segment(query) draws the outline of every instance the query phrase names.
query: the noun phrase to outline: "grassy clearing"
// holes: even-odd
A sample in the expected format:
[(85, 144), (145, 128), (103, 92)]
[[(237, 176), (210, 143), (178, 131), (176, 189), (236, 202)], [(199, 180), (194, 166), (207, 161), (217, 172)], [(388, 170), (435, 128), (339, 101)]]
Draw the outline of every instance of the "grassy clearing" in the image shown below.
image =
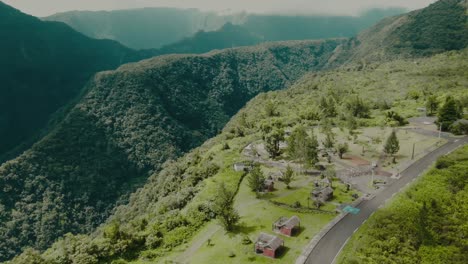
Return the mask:
[[(273, 261), (276, 263), (293, 263), (300, 254), (303, 248), (316, 233), (335, 216), (331, 214), (300, 213), (289, 210), (273, 205), (266, 199), (257, 199), (253, 193), (249, 189), (245, 181), (241, 185), (235, 203), (237, 209), (242, 217), (240, 226), (236, 233), (232, 234), (228, 234), (221, 230), (215, 233), (211, 240), (212, 246), (205, 245), (191, 257), (190, 263), (208, 263), (215, 260), (219, 263), (270, 263)], [(261, 232), (273, 233), (271, 230), (271, 226), (275, 220), (282, 216), (289, 217), (296, 214), (301, 220), (302, 229), (297, 237), (290, 237), (281, 236), (285, 241), (286, 249), (278, 259), (274, 260), (258, 255), (253, 252), (253, 243), (246, 245), (242, 243), (244, 238), (247, 237), (254, 242), (257, 236)], [(235, 254), (235, 257), (229, 257), (231, 252)]]

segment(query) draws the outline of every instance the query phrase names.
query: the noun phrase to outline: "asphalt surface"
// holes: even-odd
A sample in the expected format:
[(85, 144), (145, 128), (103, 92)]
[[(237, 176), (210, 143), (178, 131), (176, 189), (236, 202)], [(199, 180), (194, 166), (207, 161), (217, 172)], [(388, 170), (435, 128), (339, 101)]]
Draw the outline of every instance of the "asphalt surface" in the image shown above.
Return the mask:
[(416, 162), (401, 173), (401, 178), (389, 185), (372, 199), (363, 201), (358, 207), (361, 211), (356, 215), (348, 214), (329, 231), (319, 242), (307, 258), (306, 264), (329, 264), (333, 263), (335, 259), (351, 236), (369, 217), (373, 213), (390, 198), (428, 169), (437, 159), (437, 158), (450, 152), (467, 143), (468, 143), (468, 137), (458, 139), (452, 138), (446, 144), (430, 153)]

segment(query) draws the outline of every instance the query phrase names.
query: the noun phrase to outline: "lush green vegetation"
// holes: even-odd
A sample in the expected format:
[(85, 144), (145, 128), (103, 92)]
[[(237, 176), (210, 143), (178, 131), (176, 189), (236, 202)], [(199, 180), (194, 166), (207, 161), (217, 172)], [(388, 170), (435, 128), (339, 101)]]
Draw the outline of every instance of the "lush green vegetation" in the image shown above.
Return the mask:
[[(302, 126), (308, 129), (295, 135), (307, 139), (311, 147), (317, 143), (331, 153), (348, 141), (353, 152), (361, 144), (363, 153), (369, 144), (369, 139), (360, 140), (359, 127), (375, 127), (382, 134), (386, 127), (404, 125), (408, 118), (419, 115), (417, 108), (425, 105), (429, 97), (434, 96), (442, 103), (450, 96), (466, 99), (468, 51), (450, 52), (427, 59), (409, 59), (367, 64), (360, 52), (371, 52), (370, 46), (379, 46), (378, 53), (384, 54), (388, 51), (372, 38), (368, 38), (366, 43), (342, 40), (269, 44), (250, 48), (234, 49), (197, 56), (170, 55), (124, 66), (117, 71), (98, 74), (90, 83), (83, 98), (47, 136), (22, 155), (0, 167), (0, 221), (0, 251), (4, 259), (14, 255), (23, 247), (44, 248), (65, 232), (83, 233), (92, 231), (96, 225), (105, 221), (113, 208), (117, 205), (107, 222), (90, 235), (66, 235), (43, 254), (29, 249), (13, 262), (36, 260), (48, 263), (93, 263), (117, 261), (155, 261), (185, 242), (205, 223), (213, 219), (235, 219), (238, 211), (241, 218), (252, 214), (235, 208), (224, 213), (216, 203), (221, 181), (229, 194), (246, 189), (242, 173), (232, 171), (232, 163), (239, 161), (241, 151), (247, 144), (259, 140), (266, 141), (272, 157), (291, 159), (290, 154), (299, 160), (315, 158), (316, 154), (295, 148), (284, 153), (278, 143), (287, 130), (294, 131)], [(177, 161), (170, 161), (220, 131), (226, 122), (251, 98), (259, 93), (288, 87), (307, 71), (315, 71), (338, 65), (350, 57), (354, 63), (334, 71), (309, 74), (285, 91), (263, 93), (250, 102), (224, 129), (220, 135)], [(321, 227), (331, 217), (303, 214), (308, 219)], [(146, 184), (128, 198), (128, 194), (150, 176)], [(278, 217), (291, 208), (284, 211), (272, 210), (270, 216)], [(289, 198), (304, 197), (306, 192), (301, 192)], [(375, 36), (379, 38), (389, 33), (384, 30)], [(313, 235), (317, 229), (307, 229), (307, 235)], [(466, 100), (461, 100), (461, 105), (466, 108)], [(365, 40), (368, 35), (364, 34), (359, 40)], [(274, 203), (268, 208), (278, 208)], [(251, 216), (250, 223), (257, 221)], [(231, 195), (224, 200), (231, 201)]]
[(93, 74), (99, 71), (115, 68), (123, 63), (140, 60), (151, 56), (152, 52), (139, 52), (129, 49), (114, 41), (91, 39), (75, 31), (65, 24), (56, 22), (43, 22), (36, 18), (25, 14), (4, 4), (0, 3), (0, 69), (1, 86), (0, 91), (0, 162), (13, 157), (36, 141), (40, 133), (53, 113), (68, 103), (79, 94), (85, 84)]
[[(336, 107), (336, 117), (326, 119), (339, 128), (343, 127), (345, 132), (350, 130), (345, 128), (354, 122), (358, 126), (387, 126), (388, 118), (386, 113), (390, 110), (398, 113), (405, 118), (419, 115), (417, 107), (425, 104), (426, 97), (433, 95), (444, 99), (448, 93), (458, 98), (466, 93), (466, 73), (468, 51), (450, 52), (430, 58), (416, 60), (418, 67), (414, 67), (414, 61), (397, 61), (373, 65), (365, 70), (352, 70), (345, 69), (306, 76), (290, 89), (282, 91), (263, 93), (247, 104), (224, 129), (222, 134), (204, 144), (201, 148), (194, 151), (175, 162), (167, 163), (163, 171), (152, 175), (144, 187), (131, 196), (128, 205), (120, 206), (110, 220), (92, 236), (75, 236), (67, 235), (40, 257), (51, 263), (71, 262), (75, 259), (89, 258), (91, 263), (121, 258), (128, 260), (139, 259), (143, 260), (158, 259), (185, 242), (207, 221), (216, 217), (211, 205), (218, 195), (219, 183), (223, 182), (228, 189), (236, 191), (242, 177), (242, 173), (233, 171), (232, 164), (241, 158), (239, 153), (248, 143), (262, 139), (265, 124), (273, 124), (277, 127), (285, 129), (300, 125), (308, 127), (321, 124), (319, 141), (323, 145), (329, 124), (320, 121), (321, 116), (316, 107), (320, 104), (320, 95), (327, 95)], [(363, 102), (370, 106), (370, 114), (366, 119), (348, 115), (347, 106), (341, 103), (359, 92)], [(302, 206), (309, 190), (278, 199), (283, 203), (293, 205), (300, 200)], [(251, 210), (258, 211), (263, 206), (277, 206), (263, 200), (257, 207), (250, 206), (243, 211), (241, 207), (237, 207), (241, 223)], [(269, 101), (275, 103), (275, 115), (269, 115), (264, 110)], [(343, 192), (337, 192), (337, 199), (345, 201), (346, 186), (338, 186)], [(250, 191), (245, 180), (242, 185), (243, 192), (248, 191), (255, 198), (255, 193)], [(278, 217), (286, 212), (271, 210), (271, 217)], [(333, 205), (325, 205), (320, 209), (333, 210)], [(108, 229), (119, 235), (105, 235)], [(307, 231), (309, 237), (315, 233), (316, 229)], [(331, 217), (324, 216), (319, 222), (323, 225), (323, 220)], [(319, 219), (314, 220), (303, 214), (305, 218), (313, 222)], [(29, 251), (20, 258), (23, 258), (34, 251)], [(252, 222), (259, 221), (252, 218), (246, 218)], [(434, 72), (444, 72), (434, 77)], [(205, 253), (211, 256), (212, 250)], [(270, 218), (262, 221), (272, 222)]]
[(373, 27), (365, 31), (352, 41), (353, 45), (358, 45), (354, 53), (351, 57), (363, 67), (370, 61), (392, 60), (396, 58), (402, 58), (428, 56), (447, 51), (465, 49), (468, 45), (468, 29), (467, 20), (466, 1), (460, 0), (440, 0), (423, 9), (418, 10), (399, 16), (384, 19)]
[(99, 73), (88, 85), (87, 92), (79, 102), (49, 134), (18, 158), (3, 164), (0, 168), (0, 200), (4, 217), (0, 224), (0, 259), (11, 257), (26, 245), (42, 250), (66, 232), (88, 233), (105, 220), (115, 205), (126, 201), (126, 195), (132, 192), (152, 174), (160, 170), (163, 163), (169, 159), (174, 159), (218, 133), (234, 114), (251, 98), (260, 92), (280, 89), (287, 86), (307, 71), (321, 69), (341, 40), (272, 44), (248, 48), (222, 51), (200, 56), (174, 56), (159, 57), (138, 63), (123, 66), (116, 71)]
[(468, 233), (466, 227), (468, 220), (468, 209), (467, 205), (468, 193), (468, 146), (465, 147), (447, 156), (441, 157), (437, 162), (434, 168), (415, 184), (392, 201), (390, 205), (376, 212), (353, 236), (345, 248), (338, 263), (447, 263), (460, 264), (468, 262), (468, 250), (467, 239)]
[[(450, 50), (457, 50), (465, 48), (468, 43), (468, 29), (466, 7), (462, 1), (458, 0), (443, 0), (436, 2), (428, 7), (421, 10), (410, 13), (407, 18), (409, 21), (401, 26), (390, 38), (395, 37), (396, 41), (394, 44), (397, 52), (402, 53), (409, 48), (412, 52), (425, 55), (430, 55)], [(444, 25), (451, 25), (449, 28)]]

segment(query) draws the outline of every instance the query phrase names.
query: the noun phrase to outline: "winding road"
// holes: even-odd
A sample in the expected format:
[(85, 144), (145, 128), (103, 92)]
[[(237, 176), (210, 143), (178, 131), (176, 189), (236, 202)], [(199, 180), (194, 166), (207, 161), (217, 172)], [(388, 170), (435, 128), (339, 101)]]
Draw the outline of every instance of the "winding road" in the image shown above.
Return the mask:
[(414, 163), (405, 170), (401, 172), (401, 178), (389, 185), (385, 189), (380, 192), (371, 200), (365, 200), (358, 206), (360, 213), (356, 215), (348, 214), (324, 235), (308, 256), (305, 263), (310, 264), (329, 264), (333, 263), (342, 249), (353, 234), (377, 209), (384, 205), (387, 200), (391, 198), (428, 169), (440, 156), (447, 154), (468, 143), (468, 136), (461, 138), (449, 138), (446, 144), (430, 153)]

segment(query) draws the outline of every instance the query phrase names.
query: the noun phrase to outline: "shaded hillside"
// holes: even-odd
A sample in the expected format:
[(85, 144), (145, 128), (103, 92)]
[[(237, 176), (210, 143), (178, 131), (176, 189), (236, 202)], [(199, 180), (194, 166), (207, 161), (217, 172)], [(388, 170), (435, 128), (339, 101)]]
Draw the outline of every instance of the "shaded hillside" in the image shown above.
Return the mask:
[(60, 236), (67, 232), (79, 233), (88, 232), (105, 220), (121, 196), (131, 192), (154, 171), (158, 171), (164, 161), (176, 157), (201, 143), (221, 130), (224, 125), (247, 101), (260, 92), (281, 89), (291, 84), (307, 71), (323, 69), (336, 48), (343, 40), (287, 42), (221, 51), (198, 56), (192, 55), (169, 55), (122, 66), (117, 71), (98, 73), (87, 87), (88, 92), (53, 131), (18, 158), (8, 162), (0, 167), (0, 206), (2, 210), (0, 225), (0, 259), (4, 260), (13, 256), (26, 246), (44, 249)]
[(97, 71), (115, 68), (123, 63), (149, 57), (152, 52), (136, 52), (110, 40), (97, 40), (91, 39), (75, 31), (65, 24), (56, 22), (43, 22), (36, 18), (22, 13), (0, 2), (0, 77), (2, 81), (0, 88), (0, 162), (4, 161), (7, 153), (24, 141), (29, 139), (44, 127), (51, 114), (75, 97), (90, 77)]
[[(222, 181), (231, 192), (236, 189), (242, 176), (232, 170), (232, 164), (241, 160), (240, 152), (247, 144), (261, 140), (265, 125), (272, 124), (279, 128), (290, 129), (298, 125), (308, 127), (332, 123), (348, 132), (349, 124), (357, 126), (386, 126), (386, 113), (392, 110), (405, 118), (419, 114), (416, 109), (419, 105), (424, 105), (426, 98), (432, 94), (441, 97), (450, 94), (460, 98), (463, 94), (468, 98), (465, 87), (468, 84), (465, 75), (468, 64), (468, 50), (435, 56), (431, 58), (417, 59), (402, 60), (372, 65), (365, 70), (353, 69), (341, 69), (304, 76), (289, 89), (261, 94), (249, 102), (225, 127), (222, 133), (174, 162), (167, 163), (161, 172), (153, 174), (142, 188), (133, 194), (126, 205), (119, 206), (106, 223), (91, 235), (67, 235), (62, 238), (43, 254), (31, 250), (14, 260), (13, 263), (35, 259), (40, 263), (109, 263), (114, 260), (122, 263), (133, 262), (164, 263), (164, 257), (168, 254), (178, 254), (172, 250), (187, 241), (208, 222), (217, 218), (212, 207), (217, 195), (216, 188)], [(362, 118), (351, 116), (349, 106), (357, 96), (368, 108), (370, 116)], [(328, 117), (321, 114), (320, 103), (324, 97), (336, 107), (336, 117)], [(245, 256), (228, 257), (228, 252), (222, 252), (223, 263), (239, 263)], [(275, 103), (276, 116), (270, 116), (265, 112), (271, 102)], [(420, 94), (417, 99), (407, 97), (407, 94)]]
[(352, 59), (359, 61), (368, 61), (385, 60), (397, 58), (429, 56), (446, 51), (453, 50), (460, 50), (468, 46), (468, 38), (467, 5), (465, 0), (441, 0), (432, 4), (426, 8), (395, 17), (384, 19), (376, 25), (360, 34), (357, 38), (351, 41), (352, 45), (357, 46), (353, 52)]
[[(400, 14), (406, 11), (400, 8), (378, 9), (371, 9), (357, 17), (349, 16), (327, 16), (311, 15), (297, 16), (275, 15), (261, 15), (241, 13), (226, 15), (217, 14), (213, 12), (204, 12), (194, 9), (148, 8), (143, 9), (123, 10), (106, 12), (102, 11), (98, 12), (79, 11), (67, 12), (44, 18), (46, 20), (65, 22), (75, 29), (89, 36), (97, 38), (107, 38), (116, 40), (132, 48), (160, 48), (193, 36), (199, 31), (216, 31), (227, 23), (243, 26), (248, 31), (266, 41), (302, 40), (313, 39), (318, 39), (355, 36), (358, 32), (369, 27), (384, 17)], [(223, 48), (218, 46), (217, 49)]]

